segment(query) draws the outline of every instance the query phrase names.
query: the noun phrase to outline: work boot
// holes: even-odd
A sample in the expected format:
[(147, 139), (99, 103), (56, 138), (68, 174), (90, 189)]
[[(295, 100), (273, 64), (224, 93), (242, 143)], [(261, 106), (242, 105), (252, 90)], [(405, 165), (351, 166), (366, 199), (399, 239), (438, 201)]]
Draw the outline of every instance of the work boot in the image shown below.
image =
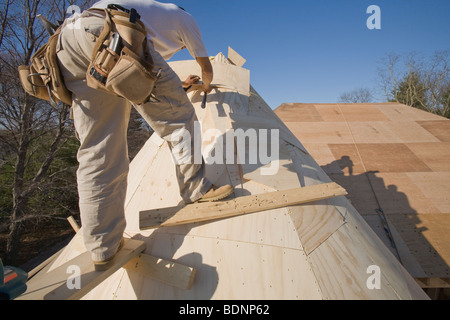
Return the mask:
[(124, 239), (122, 238), (120, 242), (117, 250), (115, 254), (109, 258), (101, 261), (93, 261), (95, 271), (106, 271), (113, 263), (113, 261), (118, 252), (121, 250), (124, 244)]
[(234, 188), (230, 185), (227, 185), (217, 188), (213, 185), (209, 191), (201, 198), (196, 202), (212, 202), (221, 200), (227, 197), (234, 192)]

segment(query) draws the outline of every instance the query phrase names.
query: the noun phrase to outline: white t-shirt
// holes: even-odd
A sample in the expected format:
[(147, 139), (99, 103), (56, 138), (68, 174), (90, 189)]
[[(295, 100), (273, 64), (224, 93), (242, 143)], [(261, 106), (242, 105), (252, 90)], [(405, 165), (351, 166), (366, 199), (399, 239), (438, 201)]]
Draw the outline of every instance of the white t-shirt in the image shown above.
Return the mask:
[(191, 15), (174, 4), (157, 2), (152, 0), (101, 0), (94, 4), (92, 8), (105, 8), (111, 3), (119, 5), (127, 9), (134, 8), (141, 17), (140, 19), (146, 27), (148, 34), (154, 45), (156, 51), (160, 53), (165, 60), (169, 59), (177, 52), (185, 48), (189, 50), (190, 54), (195, 58), (200, 57), (208, 57), (208, 53), (202, 40), (201, 34), (197, 23)]

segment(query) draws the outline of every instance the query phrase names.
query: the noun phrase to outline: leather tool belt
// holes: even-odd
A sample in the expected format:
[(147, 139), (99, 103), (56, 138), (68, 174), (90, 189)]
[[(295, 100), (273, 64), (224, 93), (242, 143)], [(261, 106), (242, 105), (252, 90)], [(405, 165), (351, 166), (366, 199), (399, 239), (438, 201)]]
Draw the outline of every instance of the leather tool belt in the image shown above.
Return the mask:
[(144, 24), (140, 21), (138, 13), (134, 9), (128, 10), (116, 5), (108, 5), (108, 8), (104, 10), (105, 16), (105, 24), (102, 32), (99, 36), (96, 43), (86, 77), (88, 86), (97, 89), (109, 92), (125, 98), (135, 104), (142, 104), (148, 101), (158, 77), (153, 71), (153, 60), (148, 50), (146, 37), (147, 35)]
[[(140, 21), (140, 16), (134, 9), (128, 10), (120, 6), (111, 4), (105, 9), (89, 9), (103, 15), (105, 19), (105, 24), (102, 32), (97, 39), (86, 75), (87, 85), (92, 88), (108, 92), (122, 97), (136, 104), (143, 104), (149, 100), (156, 81), (159, 75), (153, 72), (153, 60), (148, 50), (146, 37), (147, 35), (144, 24)], [(38, 49), (31, 59), (31, 64), (27, 66), (19, 66), (19, 74), (22, 85), (26, 92), (35, 97), (49, 101), (55, 108), (58, 101), (71, 105), (72, 101), (72, 94), (65, 86), (58, 64), (56, 52), (57, 43), (61, 28), (60, 26), (44, 46)]]

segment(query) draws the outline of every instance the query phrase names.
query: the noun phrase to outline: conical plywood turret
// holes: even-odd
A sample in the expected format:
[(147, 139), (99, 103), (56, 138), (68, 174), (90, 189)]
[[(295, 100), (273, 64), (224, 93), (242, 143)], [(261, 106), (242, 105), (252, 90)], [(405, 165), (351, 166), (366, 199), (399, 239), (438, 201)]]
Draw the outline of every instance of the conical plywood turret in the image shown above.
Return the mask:
[[(175, 175), (174, 163), (167, 143), (154, 134), (131, 163), (126, 206), (127, 227), (126, 236), (146, 242), (146, 254), (195, 268), (195, 278), (189, 290), (176, 288), (150, 278), (144, 274), (121, 268), (86, 295), (84, 299), (427, 299), (426, 295), (351, 205), (344, 196), (301, 205), (280, 208), (219, 220), (142, 231), (139, 226), (139, 212), (165, 207), (176, 207), (181, 200)], [(236, 187), (234, 197), (238, 197), (332, 182), (300, 143), (250, 85), (249, 71), (229, 61), (244, 61), (235, 57), (229, 60), (220, 53), (213, 61), (216, 88), (208, 96), (206, 109), (201, 107), (203, 93), (191, 89), (188, 94), (196, 110), (202, 135), (203, 156), (207, 164), (207, 176), (214, 185), (229, 183)], [(78, 235), (52, 264), (53, 269), (85, 250)], [(172, 67), (182, 79), (191, 74), (201, 74), (195, 61), (171, 62)]]

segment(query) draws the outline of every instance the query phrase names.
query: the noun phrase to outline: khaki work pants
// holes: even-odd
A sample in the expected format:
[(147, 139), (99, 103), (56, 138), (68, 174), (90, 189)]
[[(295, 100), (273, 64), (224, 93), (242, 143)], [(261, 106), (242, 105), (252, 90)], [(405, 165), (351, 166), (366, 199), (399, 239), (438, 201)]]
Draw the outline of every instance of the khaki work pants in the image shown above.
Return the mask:
[[(112, 256), (116, 251), (126, 226), (124, 210), (129, 164), (127, 145), (127, 128), (130, 116), (131, 104), (123, 98), (93, 89), (86, 85), (86, 72), (90, 61), (96, 38), (103, 28), (104, 20), (85, 11), (81, 16), (66, 20), (58, 43), (57, 54), (61, 70), (67, 87), (73, 94), (72, 111), (75, 129), (81, 145), (77, 154), (79, 165), (77, 176), (79, 203), (84, 241), (86, 247), (92, 254), (92, 260), (103, 260)], [(181, 85), (180, 79), (157, 52), (153, 48), (152, 42), (148, 40), (150, 50), (156, 70), (161, 69), (161, 77), (157, 80), (153, 93), (154, 97), (148, 103), (134, 106), (159, 136), (167, 141), (171, 149), (179, 143), (189, 143), (193, 149), (193, 141), (172, 142), (169, 137), (176, 129), (186, 129), (194, 138), (194, 123), (197, 119), (194, 109)], [(205, 164), (194, 164), (193, 158), (190, 164), (176, 165), (176, 172), (182, 198), (186, 202), (194, 202), (210, 189), (211, 184), (204, 176)], [(173, 156), (176, 160), (177, 155), (173, 151)]]

